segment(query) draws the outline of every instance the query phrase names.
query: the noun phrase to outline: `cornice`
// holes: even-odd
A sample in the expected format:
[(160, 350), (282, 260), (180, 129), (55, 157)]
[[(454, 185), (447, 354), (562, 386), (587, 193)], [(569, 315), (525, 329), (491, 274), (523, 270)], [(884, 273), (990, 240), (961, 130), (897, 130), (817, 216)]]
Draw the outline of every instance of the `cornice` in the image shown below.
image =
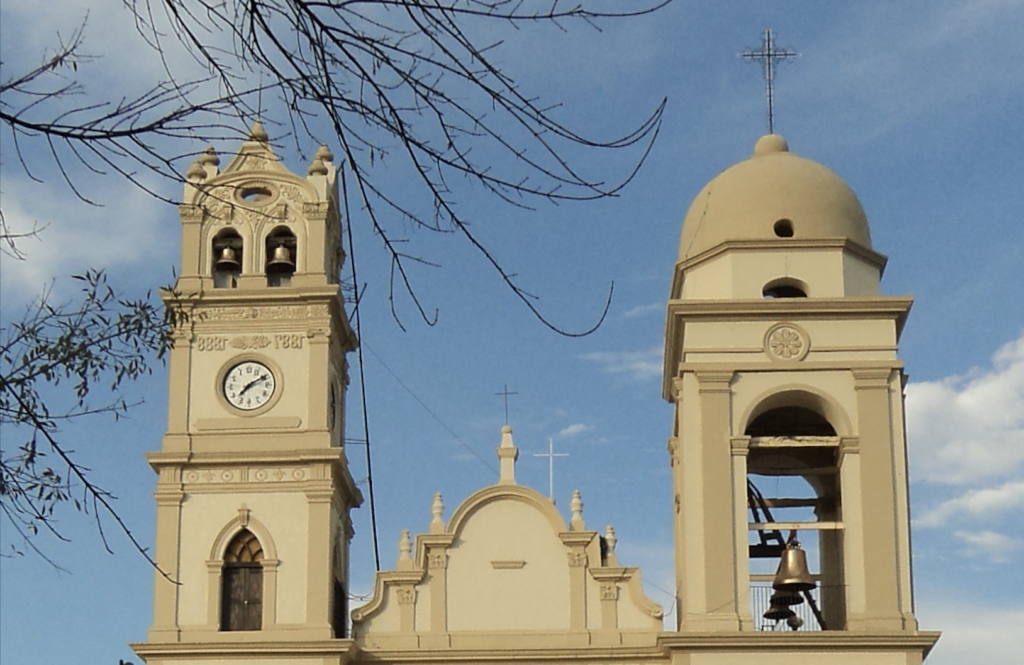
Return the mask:
[(723, 242), (694, 256), (676, 262), (676, 271), (684, 271), (729, 251), (755, 251), (759, 253), (778, 250), (789, 252), (790, 251), (829, 249), (840, 249), (856, 255), (879, 268), (880, 274), (884, 271), (888, 257), (847, 238), (823, 238), (817, 239), (740, 240), (732, 240)]
[[(749, 321), (769, 323), (782, 320), (803, 321), (819, 319), (836, 320), (865, 320), (878, 319), (894, 321), (898, 341), (913, 303), (911, 296), (879, 296), (875, 297), (755, 299), (723, 299), (693, 300), (673, 299), (668, 301), (667, 309), (663, 377), (663, 398), (673, 402), (672, 383), (680, 363), (684, 323), (695, 321)], [(824, 369), (823, 365), (806, 362), (788, 364), (787, 369)], [(752, 364), (741, 367), (748, 371), (772, 371), (778, 368)], [(835, 362), (834, 368), (849, 368), (859, 363)], [(732, 365), (722, 365), (723, 369)]]
[(681, 651), (738, 651), (767, 650), (792, 652), (828, 650), (837, 653), (843, 650), (872, 651), (919, 651), (926, 657), (942, 633), (936, 631), (892, 632), (813, 631), (788, 632), (753, 631), (736, 632), (681, 633), (662, 633), (657, 642), (666, 652)]

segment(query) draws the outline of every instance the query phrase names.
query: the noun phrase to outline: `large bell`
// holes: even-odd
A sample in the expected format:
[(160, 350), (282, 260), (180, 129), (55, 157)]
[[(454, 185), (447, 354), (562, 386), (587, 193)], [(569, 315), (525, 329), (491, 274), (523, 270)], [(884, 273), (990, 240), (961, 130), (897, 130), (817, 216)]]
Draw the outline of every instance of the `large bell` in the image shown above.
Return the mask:
[(224, 246), (221, 250), (221, 252), (214, 265), (215, 270), (220, 271), (235, 271), (240, 270), (240, 264), (237, 259), (235, 250), (229, 246)]
[(813, 589), (816, 585), (808, 569), (806, 555), (797, 541), (791, 540), (783, 551), (778, 569), (772, 586), (777, 590), (793, 592), (807, 591)]
[(294, 272), (295, 268), (295, 264), (291, 257), (289, 250), (285, 245), (281, 244), (274, 248), (272, 259), (267, 264), (267, 272)]

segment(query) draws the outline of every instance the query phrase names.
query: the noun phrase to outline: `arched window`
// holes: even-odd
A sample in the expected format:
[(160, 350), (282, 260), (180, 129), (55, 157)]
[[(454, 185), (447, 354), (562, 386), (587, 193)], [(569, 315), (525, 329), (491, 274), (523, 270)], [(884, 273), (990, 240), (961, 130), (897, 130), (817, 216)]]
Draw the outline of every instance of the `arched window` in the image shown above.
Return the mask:
[(807, 285), (799, 280), (791, 278), (783, 278), (769, 281), (763, 288), (762, 296), (767, 299), (774, 298), (803, 298), (807, 297)]
[(221, 631), (260, 630), (262, 625), (263, 572), (261, 562), (263, 558), (263, 549), (255, 535), (247, 529), (242, 529), (229, 544), (225, 552), (222, 573), (222, 592)]
[(296, 268), (295, 260), (297, 243), (294, 234), (285, 227), (279, 227), (269, 234), (266, 241), (266, 272), (268, 286), (275, 287), (290, 286), (291, 278)]
[(235, 231), (227, 230), (217, 234), (212, 243), (211, 258), (212, 262), (211, 271), (213, 276), (215, 288), (236, 288), (238, 278), (241, 273), (241, 267), (243, 247), (242, 240)]

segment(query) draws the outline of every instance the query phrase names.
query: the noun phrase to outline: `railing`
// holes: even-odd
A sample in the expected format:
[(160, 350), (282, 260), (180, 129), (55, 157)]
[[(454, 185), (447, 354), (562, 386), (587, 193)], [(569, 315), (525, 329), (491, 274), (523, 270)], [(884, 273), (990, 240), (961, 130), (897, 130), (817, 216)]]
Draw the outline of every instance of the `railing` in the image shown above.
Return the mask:
[[(756, 582), (750, 585), (751, 612), (756, 630), (773, 631), (791, 631), (795, 630), (784, 620), (775, 621), (763, 617), (770, 607), (770, 599), (774, 591), (770, 582)], [(803, 632), (824, 630), (806, 599), (804, 602), (789, 607), (803, 622), (796, 630)], [(822, 601), (823, 593), (827, 596), (838, 596), (842, 591), (842, 587), (830, 587), (826, 590), (820, 585), (809, 592), (820, 610), (824, 612), (825, 608)], [(838, 626), (830, 626), (830, 628), (838, 628)]]

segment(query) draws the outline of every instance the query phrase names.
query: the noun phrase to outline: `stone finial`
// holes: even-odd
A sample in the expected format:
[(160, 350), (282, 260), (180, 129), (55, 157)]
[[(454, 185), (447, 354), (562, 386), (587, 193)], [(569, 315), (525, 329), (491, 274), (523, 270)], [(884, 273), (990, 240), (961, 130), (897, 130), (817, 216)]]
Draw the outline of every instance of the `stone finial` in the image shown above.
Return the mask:
[(269, 141), (269, 136), (265, 130), (261, 122), (257, 119), (253, 123), (250, 129), (248, 137), (250, 141), (267, 142)]
[(585, 523), (582, 516), (583, 504), (579, 490), (574, 490), (570, 504), (571, 517), (570, 524), (571, 531), (581, 531), (585, 530)]
[(433, 516), (430, 525), (430, 533), (443, 533), (445, 526), (442, 518), (444, 507), (442, 496), (440, 492), (436, 492), (433, 501), (431, 508), (432, 516)]
[(399, 545), (399, 555), (397, 565), (397, 570), (407, 570), (412, 568), (414, 564), (411, 554), (412, 552), (412, 543), (408, 529), (402, 529)]
[(207, 175), (206, 171), (200, 163), (201, 162), (195, 160), (186, 172), (186, 179), (191, 182), (200, 182), (205, 179)]
[(508, 484), (515, 485), (515, 463), (518, 457), (518, 450), (514, 445), (512, 437), (512, 428), (508, 425), (504, 425), (501, 430), (502, 434), (501, 442), (497, 452), (498, 454), (500, 467), (499, 484)]
[(605, 565), (609, 567), (618, 567), (617, 555), (615, 552), (617, 542), (617, 538), (612, 525), (608, 525), (606, 529), (605, 538), (606, 548)]
[(327, 163), (333, 162), (334, 158), (334, 155), (326, 144), (322, 144), (318, 149), (314, 156), (315, 158)]
[(318, 158), (314, 158), (314, 159), (308, 168), (308, 175), (322, 175), (324, 176), (328, 174), (328, 170), (326, 165), (322, 159)]
[(206, 166), (206, 165), (219, 166), (220, 163), (220, 159), (212, 145), (208, 145), (198, 159), (199, 164)]

